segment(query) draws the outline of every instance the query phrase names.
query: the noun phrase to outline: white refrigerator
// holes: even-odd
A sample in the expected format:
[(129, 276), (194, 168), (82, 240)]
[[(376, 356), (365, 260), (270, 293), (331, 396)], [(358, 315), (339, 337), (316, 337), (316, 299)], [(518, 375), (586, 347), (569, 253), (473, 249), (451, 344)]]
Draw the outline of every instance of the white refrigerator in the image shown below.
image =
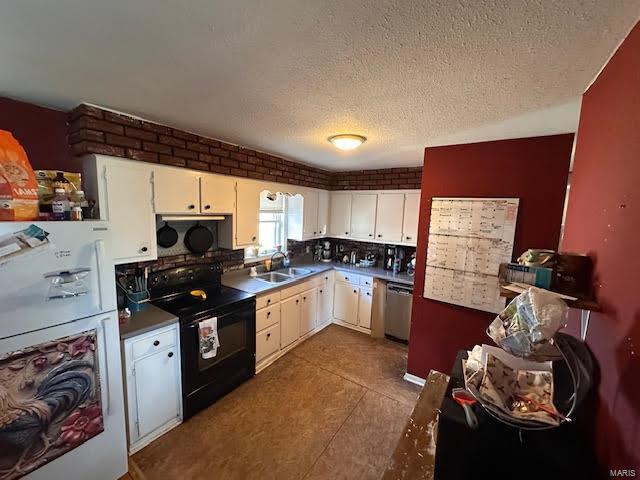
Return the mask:
[(33, 480), (116, 479), (127, 472), (127, 462), (121, 362), (113, 262), (110, 257), (111, 232), (108, 223), (97, 221), (75, 222), (0, 222), (0, 480), (24, 477)]

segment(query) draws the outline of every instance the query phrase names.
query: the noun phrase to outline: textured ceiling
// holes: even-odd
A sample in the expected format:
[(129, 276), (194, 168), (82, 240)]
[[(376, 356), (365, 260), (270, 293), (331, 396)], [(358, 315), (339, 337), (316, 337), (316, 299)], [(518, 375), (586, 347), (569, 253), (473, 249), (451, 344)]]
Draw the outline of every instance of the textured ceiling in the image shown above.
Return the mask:
[[(3, 0), (0, 18), (0, 94), (67, 110), (85, 101), (335, 170), (421, 165), (423, 146), (451, 138), (464, 142), (468, 130), (472, 142), (487, 124), (493, 136), (510, 135), (508, 118), (520, 118), (519, 131), (526, 135), (573, 131), (578, 110), (558, 115), (557, 105), (577, 105), (575, 98), (581, 94), (640, 16), (640, 0), (591, 1), (587, 0), (538, 1), (282, 0), (163, 0)], [(325, 139), (340, 132), (366, 135), (370, 140), (355, 152), (338, 153)]]

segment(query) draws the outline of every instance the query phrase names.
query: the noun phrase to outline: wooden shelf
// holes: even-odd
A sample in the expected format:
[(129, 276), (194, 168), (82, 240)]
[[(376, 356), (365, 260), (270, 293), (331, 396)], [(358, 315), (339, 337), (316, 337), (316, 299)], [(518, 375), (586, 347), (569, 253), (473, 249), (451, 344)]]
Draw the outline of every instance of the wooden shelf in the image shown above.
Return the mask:
[[(594, 311), (598, 312), (601, 311), (600, 305), (593, 299), (582, 299), (580, 298), (574, 301), (563, 299), (567, 304), (571, 308), (590, 311)], [(519, 294), (510, 290), (500, 287), (500, 295), (510, 300), (514, 298)]]

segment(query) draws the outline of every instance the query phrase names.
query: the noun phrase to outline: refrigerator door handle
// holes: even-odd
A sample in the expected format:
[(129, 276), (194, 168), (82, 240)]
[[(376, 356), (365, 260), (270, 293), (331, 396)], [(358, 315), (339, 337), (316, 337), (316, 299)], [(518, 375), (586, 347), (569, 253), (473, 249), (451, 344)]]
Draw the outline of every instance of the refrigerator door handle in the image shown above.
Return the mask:
[(106, 324), (108, 320), (106, 317), (100, 320), (102, 343), (100, 347), (100, 351), (102, 352), (101, 358), (101, 362), (103, 366), (104, 371), (104, 375), (100, 376), (104, 379), (104, 388), (106, 395), (106, 413), (108, 416), (111, 412), (111, 403), (110, 386), (109, 369), (107, 351), (107, 326)]
[(104, 294), (103, 290), (105, 286), (102, 283), (103, 270), (105, 262), (105, 253), (104, 244), (103, 240), (96, 240), (94, 244), (96, 256), (98, 287), (99, 308), (101, 312), (104, 308), (105, 302), (103, 298)]

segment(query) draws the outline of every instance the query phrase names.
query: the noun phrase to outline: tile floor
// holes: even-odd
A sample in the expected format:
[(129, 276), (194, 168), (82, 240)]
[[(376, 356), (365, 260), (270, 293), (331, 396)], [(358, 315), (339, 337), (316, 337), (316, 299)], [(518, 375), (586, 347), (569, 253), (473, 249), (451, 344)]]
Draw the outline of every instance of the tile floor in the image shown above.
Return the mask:
[(366, 335), (332, 324), (296, 348), (259, 374), (210, 407), (154, 442), (131, 458), (135, 467), (130, 471), (133, 478), (160, 479), (341, 479), (380, 479), (419, 394), (420, 388), (401, 379), (406, 367), (407, 348), (394, 342), (373, 339)]

